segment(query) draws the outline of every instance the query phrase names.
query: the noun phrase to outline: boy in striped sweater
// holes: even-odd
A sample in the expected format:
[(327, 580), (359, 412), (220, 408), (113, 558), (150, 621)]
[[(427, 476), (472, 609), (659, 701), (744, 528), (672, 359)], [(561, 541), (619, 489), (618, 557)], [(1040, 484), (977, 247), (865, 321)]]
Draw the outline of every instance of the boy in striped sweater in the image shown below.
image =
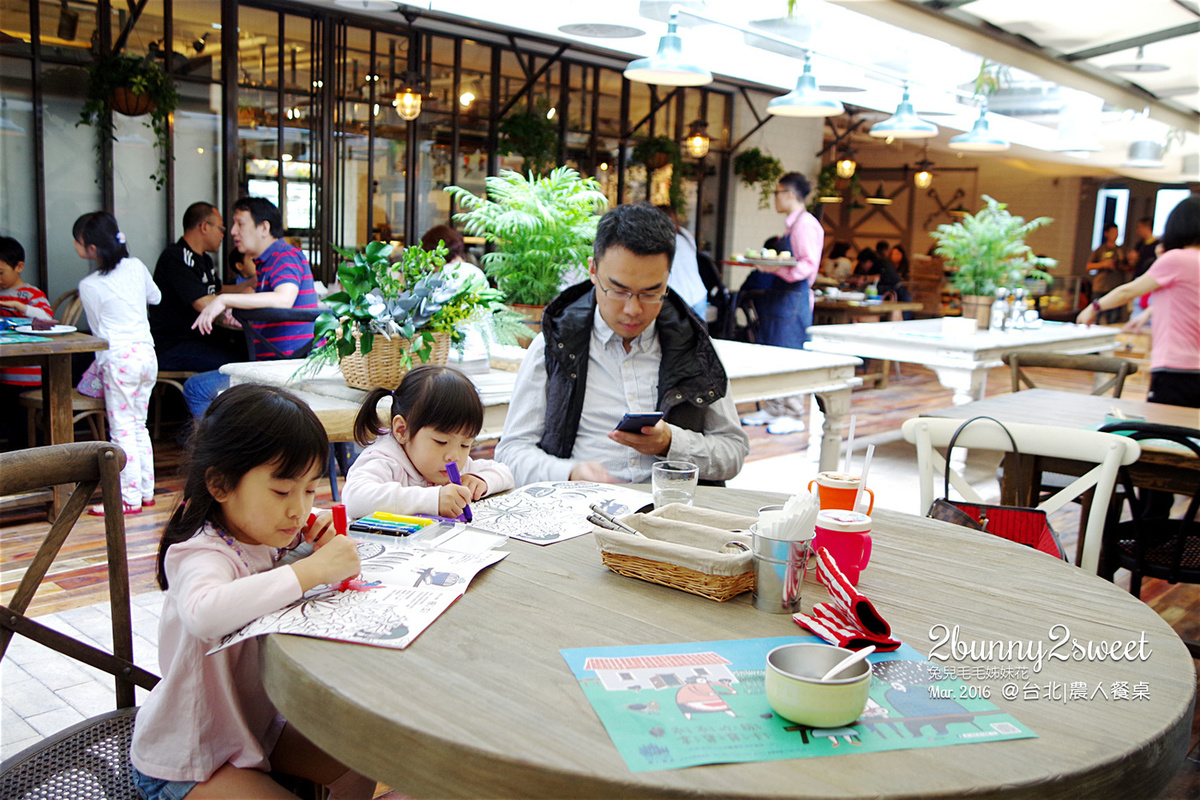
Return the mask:
[[(54, 314), (45, 292), (23, 281), (21, 274), (24, 268), (25, 251), (16, 239), (0, 235), (0, 317), (19, 317), (51, 319)], [(2, 446), (6, 450), (22, 449), (34, 443), (27, 442), (25, 415), (19, 413), (19, 397), (22, 391), (41, 387), (41, 369), (36, 366), (15, 366), (0, 371), (0, 434), (6, 440)]]

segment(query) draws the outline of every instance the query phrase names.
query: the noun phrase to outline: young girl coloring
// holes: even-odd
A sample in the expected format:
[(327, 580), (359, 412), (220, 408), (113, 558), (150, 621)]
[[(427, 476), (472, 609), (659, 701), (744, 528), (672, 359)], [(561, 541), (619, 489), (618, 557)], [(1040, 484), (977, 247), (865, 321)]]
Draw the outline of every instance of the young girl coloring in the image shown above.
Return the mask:
[[(157, 378), (158, 365), (148, 321), (147, 305), (160, 303), (161, 293), (143, 262), (129, 255), (125, 238), (113, 216), (102, 210), (78, 217), (73, 227), (76, 253), (83, 259), (94, 263), (97, 268), (79, 283), (79, 293), (92, 333), (108, 342), (108, 349), (97, 352), (96, 359), (102, 381), (107, 420), (112, 441), (124, 450), (127, 460), (120, 477), (123, 506), (125, 514), (141, 513), (143, 505), (153, 505), (155, 484), (152, 446), (146, 423), (149, 399)], [(103, 516), (103, 506), (88, 509), (91, 515)]]
[[(353, 577), (360, 569), (356, 546), (350, 537), (335, 535), (328, 511), (306, 525), (328, 452), (327, 436), (312, 410), (295, 396), (278, 388), (249, 384), (232, 387), (217, 398), (193, 431), (182, 499), (167, 524), (158, 552), (157, 578), (166, 594), (160, 621), (160, 680), (139, 711), (130, 753), (138, 786), (146, 800), (294, 797), (268, 775), (269, 770), (312, 780), (329, 787), (332, 800), (370, 800), (376, 785), (318, 749), (279, 716), (261, 682), (258, 638), (206, 655), (219, 639), (258, 617), (297, 600), (309, 589)], [(280, 555), (303, 540), (313, 542), (315, 552), (288, 565), (273, 568)]]
[[(473, 383), (462, 373), (445, 366), (423, 365), (408, 372), (394, 392), (377, 388), (368, 394), (355, 420), (355, 440), (366, 447), (349, 471), (343, 491), (348, 514), (356, 518), (380, 511), (404, 514), (426, 514), (457, 518), (468, 503), (515, 486), (512, 472), (506, 465), (490, 460), (469, 458), (469, 452), (483, 424), (483, 407)], [(376, 408), (380, 399), (391, 394), (391, 425), (381, 425)], [(457, 465), (462, 485), (451, 484), (445, 466), (451, 461)]]

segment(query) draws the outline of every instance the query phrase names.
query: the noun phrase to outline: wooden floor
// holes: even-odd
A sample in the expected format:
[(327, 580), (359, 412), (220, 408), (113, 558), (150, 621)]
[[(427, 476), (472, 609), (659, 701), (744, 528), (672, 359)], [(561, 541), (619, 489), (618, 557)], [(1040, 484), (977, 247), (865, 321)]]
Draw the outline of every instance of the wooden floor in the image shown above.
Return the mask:
[[(105, 558), (102, 519), (84, 517), (74, 530), (31, 605), (30, 614), (37, 615), (107, 600)], [(856, 416), (856, 437), (867, 438), (896, 431), (904, 421), (923, 410), (949, 406), (952, 401), (952, 392), (940, 386), (932, 372), (919, 366), (905, 364), (899, 377), (893, 372), (889, 389), (855, 391), (851, 409)], [(153, 576), (158, 537), (179, 496), (181, 482), (178, 467), (181, 449), (170, 437), (175, 431), (164, 429), (164, 441), (155, 443), (157, 505), (126, 519), (132, 592), (156, 591)], [(46, 531), (44, 516), (34, 511), (0, 513), (0, 597), (9, 597)], [(1200, 586), (1172, 585), (1149, 579), (1144, 585), (1141, 597), (1183, 635), (1200, 640)], [(1188, 759), (1164, 799), (1200, 798), (1200, 713), (1193, 722), (1192, 749)], [(806, 446), (809, 433), (773, 437), (759, 427), (747, 429), (751, 439), (751, 461), (793, 452)], [(1087, 389), (1086, 381), (1057, 379), (1035, 373), (1045, 387), (1081, 392)], [(1010, 391), (1007, 372), (997, 369), (989, 376), (988, 395)], [(1146, 386), (1140, 374), (1127, 384), (1124, 396), (1143, 400)], [(327, 481), (318, 492), (317, 505), (332, 502)], [(478, 449), (476, 455), (490, 455), (491, 444)], [(398, 800), (402, 795), (388, 792), (387, 800)]]

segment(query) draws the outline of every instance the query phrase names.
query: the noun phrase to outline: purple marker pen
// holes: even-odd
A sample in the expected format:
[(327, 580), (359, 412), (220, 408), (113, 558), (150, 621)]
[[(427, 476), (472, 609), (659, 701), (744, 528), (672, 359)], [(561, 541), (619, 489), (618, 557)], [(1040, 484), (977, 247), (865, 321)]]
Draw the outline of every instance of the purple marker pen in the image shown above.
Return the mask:
[[(452, 483), (456, 485), (461, 485), (461, 479), (456, 462), (450, 461), (445, 466), (447, 474)], [(474, 519), (469, 505), (465, 505), (463, 510), (463, 514), (458, 519), (469, 523)]]

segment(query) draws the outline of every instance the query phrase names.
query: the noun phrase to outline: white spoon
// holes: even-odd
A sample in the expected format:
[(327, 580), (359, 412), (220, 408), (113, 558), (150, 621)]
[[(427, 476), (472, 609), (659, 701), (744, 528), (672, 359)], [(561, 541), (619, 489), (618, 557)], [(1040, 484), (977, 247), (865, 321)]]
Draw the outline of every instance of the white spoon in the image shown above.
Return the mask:
[(828, 681), (834, 676), (840, 673), (849, 667), (864, 659), (875, 651), (876, 647), (871, 645), (845, 658), (826, 673), (819, 680), (823, 682)]

